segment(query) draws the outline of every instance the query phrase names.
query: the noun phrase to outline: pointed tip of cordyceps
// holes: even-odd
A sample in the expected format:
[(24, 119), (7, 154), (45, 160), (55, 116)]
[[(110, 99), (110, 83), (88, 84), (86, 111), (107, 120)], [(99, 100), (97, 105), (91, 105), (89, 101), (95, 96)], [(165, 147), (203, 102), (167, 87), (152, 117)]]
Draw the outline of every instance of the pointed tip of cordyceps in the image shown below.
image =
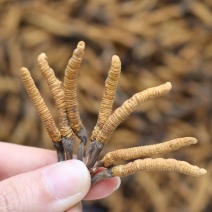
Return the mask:
[(199, 141), (195, 138), (193, 137), (186, 137), (186, 138), (189, 142), (191, 144), (195, 144)]
[(26, 78), (31, 77), (31, 75), (29, 71), (26, 67), (22, 67), (20, 70), (20, 73), (22, 80)]
[(26, 67), (22, 67), (20, 70), (20, 72), (24, 72), (28, 69)]
[(78, 48), (85, 49), (85, 42), (83, 41), (79, 41), (77, 47)]
[(120, 60), (119, 56), (115, 55), (112, 56), (112, 61), (116, 62), (114, 61), (120, 61)]
[(112, 66), (115, 66), (118, 67), (116, 66), (120, 67), (121, 66), (121, 62), (119, 57), (117, 55), (113, 55), (112, 58)]
[(41, 53), (38, 57), (38, 61), (42, 59), (47, 59), (47, 57), (45, 53)]
[(166, 82), (165, 84), (168, 90), (171, 90), (172, 86), (173, 85), (169, 82)]
[(207, 170), (206, 170), (202, 168), (200, 170), (200, 175), (203, 175), (207, 173)]
[(22, 75), (29, 72), (29, 71), (26, 67), (22, 67), (20, 70), (21, 75)]
[(172, 86), (170, 82), (167, 82), (158, 86), (157, 87), (158, 90), (160, 94), (160, 96), (163, 95), (167, 94), (170, 90), (171, 90)]

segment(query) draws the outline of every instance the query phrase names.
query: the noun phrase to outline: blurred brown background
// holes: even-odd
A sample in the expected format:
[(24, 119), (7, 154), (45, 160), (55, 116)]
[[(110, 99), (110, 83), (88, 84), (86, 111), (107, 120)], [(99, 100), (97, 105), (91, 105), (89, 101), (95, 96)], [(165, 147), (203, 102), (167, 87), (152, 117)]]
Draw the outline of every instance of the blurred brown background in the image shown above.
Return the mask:
[(192, 1), (141, 0), (133, 1), (122, 0), (118, 1), (94, 0), (82, 1), (72, 0), (50, 1), (46, 0), (38, 1), (24, 1), (0, 0), (0, 140), (15, 143), (46, 148), (54, 148), (38, 116), (25, 91), (19, 77), (19, 70), (23, 65), (29, 68), (33, 77), (52, 113), (56, 120), (55, 107), (46, 83), (43, 79), (36, 62), (37, 57), (42, 51), (47, 54), (49, 63), (55, 71), (58, 77), (62, 80), (67, 62), (79, 40), (84, 40), (87, 46), (78, 81), (78, 98), (83, 121), (90, 135), (96, 121), (104, 86), (104, 81), (110, 66), (110, 61), (113, 54), (119, 55), (122, 62), (122, 71), (115, 101), (116, 108), (135, 93), (147, 88), (169, 81), (173, 84), (173, 90), (166, 96), (146, 103), (141, 106), (123, 123), (118, 128), (102, 154), (120, 148), (157, 143), (182, 136), (194, 136), (200, 141), (197, 145), (188, 147), (165, 156), (187, 161), (207, 169), (209, 173), (203, 177), (195, 178), (175, 173), (150, 173), (145, 172), (123, 178), (121, 188), (111, 196), (102, 200), (87, 202), (83, 203), (85, 211), (124, 211), (132, 211), (158, 212), (174, 211), (207, 212), (212, 211), (212, 116), (212, 0)]

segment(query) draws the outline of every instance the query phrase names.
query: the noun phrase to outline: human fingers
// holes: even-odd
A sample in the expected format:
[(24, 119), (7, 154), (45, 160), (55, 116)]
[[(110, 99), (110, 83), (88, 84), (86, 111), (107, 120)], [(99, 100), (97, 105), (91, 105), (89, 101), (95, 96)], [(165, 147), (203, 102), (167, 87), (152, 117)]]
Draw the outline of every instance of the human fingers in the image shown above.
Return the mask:
[[(51, 150), (47, 150), (39, 148), (22, 146), (8, 143), (0, 142), (0, 180), (2, 180), (13, 176), (19, 174), (35, 170), (50, 164), (56, 163), (57, 159), (56, 152)], [(119, 187), (120, 183), (120, 179), (116, 177), (115, 178), (109, 179), (104, 180), (98, 183), (94, 186), (92, 186), (90, 190), (84, 199), (89, 200), (100, 199), (110, 195)]]
[(120, 187), (121, 181), (119, 177), (114, 177), (110, 179), (105, 179), (99, 182), (90, 188), (89, 192), (87, 194), (84, 199), (85, 200), (92, 200), (104, 198), (110, 195)]
[(0, 211), (43, 211), (62, 212), (70, 209), (82, 200), (89, 190), (91, 181), (89, 172), (84, 164), (78, 160), (70, 160), (43, 167), (43, 168), (9, 178), (0, 182)]
[(18, 174), (31, 171), (57, 162), (57, 158), (56, 151), (42, 149), (40, 148), (30, 147), (13, 144), (8, 143), (4, 142), (0, 142), (0, 180), (2, 180)]

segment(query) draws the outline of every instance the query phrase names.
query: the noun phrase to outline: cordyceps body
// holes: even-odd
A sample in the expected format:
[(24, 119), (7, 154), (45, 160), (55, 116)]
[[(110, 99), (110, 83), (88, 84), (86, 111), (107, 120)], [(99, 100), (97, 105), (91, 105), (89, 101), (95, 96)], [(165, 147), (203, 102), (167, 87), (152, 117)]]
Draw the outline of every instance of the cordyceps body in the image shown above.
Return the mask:
[(21, 72), (22, 81), (27, 91), (29, 96), (33, 103), (40, 116), (43, 123), (50, 137), (54, 144), (57, 148), (59, 155), (58, 154), (58, 159), (59, 161), (64, 160), (63, 148), (61, 142), (61, 135), (57, 127), (56, 126), (54, 121), (43, 99), (40, 94), (40, 93), (35, 85), (33, 80), (28, 69), (22, 67)]
[(75, 136), (69, 124), (66, 108), (65, 97), (63, 89), (61, 87), (61, 83), (56, 77), (54, 71), (50, 67), (48, 64), (47, 60), (47, 56), (43, 53), (38, 56), (38, 62), (40, 69), (48, 84), (55, 102), (58, 114), (59, 125), (59, 129), (62, 137), (62, 142), (64, 149), (65, 150), (67, 159), (71, 159), (73, 155), (73, 151), (72, 153), (74, 138)]
[(170, 159), (158, 158), (154, 159), (150, 158), (147, 158), (143, 159), (139, 159), (125, 165), (119, 165), (105, 170), (97, 174), (93, 177), (92, 182), (94, 184), (103, 179), (108, 178), (114, 177), (116, 176), (123, 177), (131, 175), (141, 171), (173, 171), (181, 173), (187, 175), (195, 176), (199, 176), (207, 173), (207, 171), (196, 166), (194, 166), (184, 161), (178, 161), (174, 159)]
[(96, 140), (101, 142), (104, 144), (106, 144), (110, 138), (112, 134), (118, 125), (125, 119), (142, 103), (149, 100), (154, 99), (160, 96), (162, 96), (168, 93), (172, 87), (170, 82), (167, 82), (167, 83), (151, 88), (145, 90), (132, 96), (129, 100), (125, 101), (121, 107), (117, 108), (111, 116), (110, 116), (105, 124), (102, 129), (97, 136)]
[[(176, 171), (188, 175), (197, 176), (205, 174), (207, 171), (184, 161), (178, 161), (174, 159), (168, 159), (158, 158), (154, 159), (150, 158), (140, 159), (151, 155), (167, 153), (188, 145), (197, 143), (196, 139), (191, 137), (187, 137), (175, 139), (157, 144), (116, 150), (107, 154), (100, 160), (96, 163), (99, 155), (105, 144), (107, 144), (112, 134), (118, 125), (128, 116), (134, 111), (137, 106), (144, 102), (167, 94), (171, 88), (171, 83), (168, 82), (159, 86), (150, 88), (134, 95), (112, 113), (112, 109), (117, 85), (121, 69), (121, 63), (119, 57), (115, 55), (112, 58), (111, 67), (105, 83), (105, 87), (101, 104), (97, 123), (92, 133), (89, 146), (86, 152), (85, 164), (92, 174), (92, 185), (103, 179), (117, 176), (124, 177), (142, 171)], [(39, 65), (44, 77), (45, 77), (54, 98), (59, 118), (59, 131), (56, 126), (50, 113), (32, 79), (28, 69), (22, 67), (21, 74), (23, 83), (44, 124), (49, 135), (53, 142), (58, 154), (58, 161), (60, 161), (72, 158), (72, 153), (75, 133), (81, 141), (78, 150), (78, 159), (83, 160), (84, 151), (84, 147), (87, 141), (87, 133), (80, 118), (77, 100), (77, 93), (76, 89), (77, 77), (84, 53), (85, 43), (80, 41), (73, 53), (73, 55), (69, 61), (65, 72), (64, 83), (64, 91), (60, 82), (56, 77), (53, 71), (48, 64), (46, 55), (43, 53), (39, 55), (38, 60)], [(125, 165), (115, 165), (115, 163), (124, 160), (135, 160)], [(98, 167), (106, 167), (102, 172), (95, 173)]]
[(97, 136), (101, 130), (105, 123), (111, 115), (116, 89), (118, 82), (118, 81), (120, 74), (121, 68), (121, 64), (120, 60), (118, 56), (114, 55), (112, 58), (111, 65), (111, 67), (109, 71), (108, 76), (105, 82), (105, 86), (102, 100), (100, 108), (97, 122), (96, 126), (95, 126), (91, 136), (91, 141), (95, 140)]
[(125, 149), (121, 149), (111, 152), (107, 153), (103, 158), (102, 160), (97, 163), (97, 166), (101, 166), (108, 167), (113, 166), (116, 161), (136, 159), (152, 155), (161, 154), (162, 154), (174, 151), (184, 146), (187, 146), (191, 144), (195, 144), (197, 143), (197, 139), (192, 137), (186, 137), (182, 138), (179, 138), (168, 141), (161, 143), (152, 145), (142, 146)]
[(115, 94), (116, 89), (121, 69), (121, 64), (120, 60), (118, 56), (114, 55), (111, 62), (111, 67), (109, 71), (108, 76), (105, 82), (105, 87), (101, 104), (97, 122), (96, 126), (95, 126), (91, 136), (91, 142), (87, 150), (86, 155), (86, 164), (88, 168), (92, 168), (92, 167), (96, 161), (99, 154), (103, 147), (102, 143), (95, 140), (98, 135), (101, 131), (105, 123), (111, 115)]
[(129, 100), (125, 101), (122, 105), (114, 111), (114, 112), (108, 119), (99, 133), (96, 138), (96, 141), (90, 143), (90, 145), (88, 149), (90, 155), (90, 159), (88, 155), (86, 162), (87, 167), (89, 168), (93, 167), (101, 151), (110, 138), (112, 134), (118, 125), (127, 117), (142, 103), (151, 99), (153, 99), (166, 94), (169, 92), (172, 87), (170, 82), (165, 83), (159, 86), (147, 89), (143, 91), (132, 96)]
[(140, 171), (174, 171), (182, 173), (186, 175), (197, 176), (202, 175), (206, 173), (206, 170), (200, 168), (196, 166), (191, 165), (188, 163), (184, 161), (178, 161), (174, 159), (170, 159), (158, 158), (154, 159), (150, 158), (146, 158), (142, 160), (135, 160), (135, 161), (125, 165), (115, 166), (117, 167), (112, 168), (113, 175), (122, 177), (134, 174)]
[(71, 127), (76, 135), (78, 136), (81, 141), (81, 142), (78, 153), (78, 157), (81, 161), (82, 160), (84, 155), (84, 146), (86, 145), (87, 141), (87, 134), (86, 130), (81, 121), (78, 107), (77, 94), (76, 88), (78, 72), (81, 64), (84, 53), (85, 43), (81, 40), (78, 44), (76, 49), (74, 50), (73, 55), (69, 61), (65, 71), (64, 84), (66, 107), (71, 126)]

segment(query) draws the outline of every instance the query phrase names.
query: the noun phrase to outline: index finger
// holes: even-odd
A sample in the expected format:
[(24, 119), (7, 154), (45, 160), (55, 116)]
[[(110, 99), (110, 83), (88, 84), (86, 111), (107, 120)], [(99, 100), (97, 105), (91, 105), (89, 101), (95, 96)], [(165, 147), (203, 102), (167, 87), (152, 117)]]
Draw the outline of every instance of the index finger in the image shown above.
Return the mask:
[(18, 174), (35, 170), (44, 166), (52, 164), (57, 162), (57, 156), (55, 151), (51, 150), (47, 150), (39, 148), (23, 146), (4, 142), (0, 142), (0, 180), (2, 180), (13, 176)]

